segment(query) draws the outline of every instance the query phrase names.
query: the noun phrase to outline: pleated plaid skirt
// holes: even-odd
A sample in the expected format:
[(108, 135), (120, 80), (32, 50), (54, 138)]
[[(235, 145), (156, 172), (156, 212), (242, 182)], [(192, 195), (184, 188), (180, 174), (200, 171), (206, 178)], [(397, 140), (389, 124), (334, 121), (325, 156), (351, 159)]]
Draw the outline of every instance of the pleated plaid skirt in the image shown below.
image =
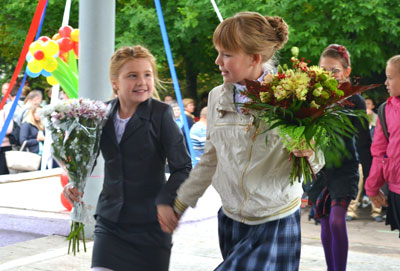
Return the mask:
[(290, 216), (277, 220), (257, 225), (248, 225), (233, 220), (226, 216), (220, 208), (218, 215), (220, 248), (223, 257), (223, 261), (214, 271), (294, 271), (299, 269), (300, 254), (301, 248), (300, 213), (300, 209)]

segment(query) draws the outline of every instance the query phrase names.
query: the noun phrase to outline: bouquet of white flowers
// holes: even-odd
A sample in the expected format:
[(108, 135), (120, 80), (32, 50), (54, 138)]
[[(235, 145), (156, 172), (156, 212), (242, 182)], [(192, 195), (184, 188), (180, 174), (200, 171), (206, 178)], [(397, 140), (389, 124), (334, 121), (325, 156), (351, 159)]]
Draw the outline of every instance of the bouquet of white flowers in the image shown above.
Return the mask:
[[(40, 114), (46, 126), (50, 130), (52, 137), (52, 155), (57, 161), (68, 173), (70, 181), (82, 194), (86, 185), (86, 181), (90, 174), (94, 165), (99, 149), (100, 138), (102, 129), (101, 128), (106, 119), (108, 110), (108, 106), (100, 101), (94, 101), (86, 99), (71, 99), (64, 100), (54, 105), (48, 105), (40, 110)], [(79, 253), (79, 239), (82, 238), (84, 247), (84, 251), (86, 251), (84, 229), (84, 225), (88, 220), (87, 211), (82, 201), (74, 203), (71, 213), (71, 231), (68, 237), (69, 243), (68, 252), (69, 254), (72, 244), (72, 250), (75, 256), (77, 250)]]

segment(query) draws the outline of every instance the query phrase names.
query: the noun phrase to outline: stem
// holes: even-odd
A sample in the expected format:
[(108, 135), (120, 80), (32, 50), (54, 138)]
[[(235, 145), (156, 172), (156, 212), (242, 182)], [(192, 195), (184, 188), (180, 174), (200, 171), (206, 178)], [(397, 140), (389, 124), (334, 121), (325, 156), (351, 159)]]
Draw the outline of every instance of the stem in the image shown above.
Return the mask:
[(84, 227), (82, 227), (82, 241), (83, 239), (84, 252), (86, 252), (86, 248), (85, 239)]

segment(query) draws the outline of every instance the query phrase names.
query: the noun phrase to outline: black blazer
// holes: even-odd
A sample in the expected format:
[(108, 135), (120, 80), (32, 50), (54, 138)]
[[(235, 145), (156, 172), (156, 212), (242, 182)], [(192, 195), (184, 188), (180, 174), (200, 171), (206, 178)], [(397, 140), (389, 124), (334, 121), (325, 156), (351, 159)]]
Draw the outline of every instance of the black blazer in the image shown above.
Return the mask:
[[(113, 119), (119, 106), (118, 98), (111, 101), (111, 112), (101, 134), (100, 148), (105, 161), (104, 170), (104, 180), (103, 189), (99, 197), (96, 214), (114, 222), (118, 222), (140, 224), (157, 222), (156, 204), (166, 204), (172, 206), (176, 196), (176, 192), (179, 187), (188, 176), (191, 169), (191, 160), (185, 146), (182, 133), (175, 122), (172, 108), (166, 104), (151, 98), (141, 104), (128, 122), (119, 145), (116, 138)], [(166, 183), (165, 170), (166, 159), (168, 159), (169, 168), (171, 173)]]

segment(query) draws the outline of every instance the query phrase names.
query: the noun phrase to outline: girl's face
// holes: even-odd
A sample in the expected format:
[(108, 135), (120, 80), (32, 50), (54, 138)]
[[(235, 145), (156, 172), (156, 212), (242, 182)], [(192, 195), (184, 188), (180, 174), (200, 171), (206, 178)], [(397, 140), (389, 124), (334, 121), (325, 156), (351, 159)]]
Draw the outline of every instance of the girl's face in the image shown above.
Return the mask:
[(38, 110), (35, 110), (33, 113), (34, 120), (36, 121), (40, 121), (40, 116), (38, 112)]
[(130, 60), (124, 64), (121, 68), (119, 72), (118, 78), (112, 82), (113, 88), (117, 90), (117, 93), (121, 103), (129, 106), (131, 105), (136, 106), (150, 98), (153, 92), (154, 88), (154, 79), (153, 72), (151, 64), (147, 59), (143, 58), (138, 58)]
[(215, 62), (219, 67), (225, 83), (238, 83), (244, 85), (245, 83), (244, 79), (252, 80), (256, 80), (260, 76), (262, 72), (261, 61), (261, 56), (253, 55), (248, 55), (241, 51), (237, 52), (232, 52), (216, 46), (216, 50), (218, 51), (218, 55)]
[(340, 61), (340, 60), (334, 58), (328, 57), (322, 57), (319, 64), (321, 67), (327, 71), (330, 71), (335, 78), (340, 83), (348, 81), (351, 71), (351, 66), (346, 69), (345, 69)]
[(400, 96), (400, 73), (397, 68), (397, 67), (392, 64), (388, 64), (386, 68), (386, 74), (387, 80), (386, 78), (385, 84), (387, 88), (388, 92), (390, 96)]

